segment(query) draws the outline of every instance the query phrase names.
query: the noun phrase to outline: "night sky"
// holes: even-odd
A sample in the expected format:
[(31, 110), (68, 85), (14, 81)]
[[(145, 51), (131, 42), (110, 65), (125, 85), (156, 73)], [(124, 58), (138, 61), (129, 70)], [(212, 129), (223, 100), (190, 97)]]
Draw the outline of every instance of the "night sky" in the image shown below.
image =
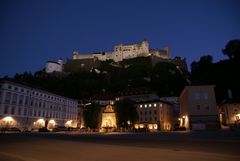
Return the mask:
[(44, 68), (46, 61), (52, 60), (72, 58), (72, 51), (77, 50), (81, 53), (89, 53), (99, 51), (108, 51), (113, 50), (113, 46), (120, 43), (134, 43), (147, 39), (150, 44), (150, 48), (162, 48), (169, 46), (172, 57), (177, 56), (186, 57), (189, 65), (193, 60), (198, 60), (202, 55), (211, 54), (215, 61), (227, 58), (221, 52), (229, 40), (240, 38), (240, 0), (75, 0), (6, 0), (0, 0), (0, 77), (7, 75), (12, 76), (16, 73), (22, 73), (25, 71), (29, 71), (33, 72)]

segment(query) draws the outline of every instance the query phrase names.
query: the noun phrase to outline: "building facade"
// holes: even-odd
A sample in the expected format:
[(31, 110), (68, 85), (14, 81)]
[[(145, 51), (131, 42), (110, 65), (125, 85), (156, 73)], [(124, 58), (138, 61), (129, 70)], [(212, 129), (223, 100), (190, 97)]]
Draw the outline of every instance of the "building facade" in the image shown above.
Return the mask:
[(58, 62), (53, 61), (49, 61), (46, 63), (45, 72), (48, 73), (59, 72), (63, 72), (64, 64), (62, 60), (58, 60)]
[(0, 127), (16, 127), (22, 130), (25, 129), (31, 130), (32, 129), (38, 129), (42, 127), (46, 127), (49, 129), (53, 129), (56, 125), (60, 126), (75, 127), (77, 126), (78, 102), (75, 100), (58, 95), (42, 90), (34, 88), (7, 80), (1, 80), (0, 83)]
[(227, 126), (236, 126), (240, 127), (240, 100), (238, 99), (227, 99), (225, 100), (219, 104), (220, 116), (220, 121), (222, 125)]
[(179, 119), (180, 123), (180, 127), (185, 127), (186, 129), (193, 130), (215, 129), (220, 127), (219, 126), (218, 107), (217, 108), (216, 101), (214, 87), (213, 85), (202, 85), (198, 86), (186, 86), (182, 92), (179, 98), (180, 106), (180, 117)]
[(124, 99), (129, 99), (136, 103), (146, 101), (153, 101), (158, 100), (160, 99), (156, 92), (155, 92), (152, 90), (148, 88), (144, 88), (145, 87), (141, 88), (130, 88), (119, 91), (116, 97), (116, 101), (118, 101)]
[(173, 126), (173, 111), (172, 104), (169, 103), (164, 101), (147, 101), (143, 102), (138, 102), (136, 105), (137, 110), (139, 118), (138, 123), (134, 125), (136, 129), (143, 128), (147, 128), (151, 131), (158, 131), (156, 130), (167, 131), (172, 130)]
[(92, 59), (96, 58), (101, 61), (112, 60), (115, 62), (123, 61), (125, 59), (130, 59), (138, 57), (145, 57), (149, 56), (154, 55), (163, 59), (169, 59), (170, 57), (169, 52), (169, 48), (165, 48), (164, 50), (156, 49), (149, 49), (149, 44), (147, 40), (145, 40), (143, 41), (138, 43), (132, 44), (121, 44), (115, 45), (113, 51), (103, 52), (99, 52), (91, 54), (79, 54), (76, 50), (73, 54), (73, 60), (86, 59)]
[(112, 130), (116, 129), (117, 127), (117, 123), (116, 114), (113, 106), (111, 105), (106, 105), (108, 106), (104, 107), (101, 113), (101, 127), (100, 127), (103, 131)]

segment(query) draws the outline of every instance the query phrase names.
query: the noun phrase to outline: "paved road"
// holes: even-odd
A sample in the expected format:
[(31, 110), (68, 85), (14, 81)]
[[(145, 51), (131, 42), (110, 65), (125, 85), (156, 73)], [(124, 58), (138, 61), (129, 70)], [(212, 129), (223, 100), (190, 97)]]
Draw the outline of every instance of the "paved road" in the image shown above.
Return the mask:
[(164, 161), (182, 160), (207, 161), (240, 161), (240, 152), (239, 148), (240, 142), (240, 132), (224, 131), (208, 131), (206, 132), (178, 132), (156, 133), (128, 134), (130, 133), (120, 134), (116, 133), (98, 134), (90, 134), (86, 133), (82, 134), (76, 133), (52, 133), (0, 134), (0, 161), (56, 161), (54, 160), (63, 161), (106, 161), (110, 160), (117, 161), (127, 160), (131, 161), (138, 160), (138, 161), (145, 160), (149, 161), (153, 160)]

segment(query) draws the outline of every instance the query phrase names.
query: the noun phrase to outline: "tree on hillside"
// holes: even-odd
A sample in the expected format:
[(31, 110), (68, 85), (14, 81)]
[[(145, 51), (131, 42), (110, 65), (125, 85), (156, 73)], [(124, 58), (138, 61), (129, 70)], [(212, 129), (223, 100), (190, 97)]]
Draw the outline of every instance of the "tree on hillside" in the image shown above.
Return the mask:
[(134, 102), (128, 99), (124, 99), (122, 100), (121, 100), (117, 103), (116, 108), (117, 121), (118, 127), (121, 127), (127, 129), (131, 128), (130, 129), (134, 127), (134, 125), (138, 119), (138, 115), (135, 105), (134, 107)]
[(191, 81), (195, 82), (210, 83), (211, 78), (210, 73), (212, 71), (213, 67), (213, 59), (211, 55), (205, 55), (207, 56), (202, 56), (198, 62), (195, 61), (191, 63), (191, 75), (190, 77)]
[(83, 112), (84, 122), (86, 128), (94, 129), (98, 128), (99, 124), (99, 117), (101, 109), (100, 105), (94, 103), (90, 105), (85, 108)]
[(151, 88), (155, 90), (158, 94), (160, 96), (176, 96), (180, 94), (184, 87), (187, 83), (186, 78), (181, 72), (174, 64), (166, 62), (159, 62), (153, 69), (151, 73)]
[(239, 59), (240, 59), (240, 40), (238, 39), (234, 39), (236, 40), (230, 40), (226, 46), (225, 45), (225, 49), (222, 50), (223, 54), (228, 56), (231, 60), (232, 58)]

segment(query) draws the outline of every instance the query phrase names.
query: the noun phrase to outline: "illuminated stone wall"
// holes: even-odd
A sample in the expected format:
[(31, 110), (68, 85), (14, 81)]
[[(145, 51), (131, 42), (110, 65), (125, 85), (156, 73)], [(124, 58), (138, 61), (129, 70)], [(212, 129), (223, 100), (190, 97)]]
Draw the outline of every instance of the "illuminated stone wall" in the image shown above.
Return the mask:
[(116, 114), (113, 108), (113, 106), (109, 105), (107, 106), (106, 106), (102, 114), (102, 117), (101, 128), (115, 128), (117, 127), (116, 120)]

